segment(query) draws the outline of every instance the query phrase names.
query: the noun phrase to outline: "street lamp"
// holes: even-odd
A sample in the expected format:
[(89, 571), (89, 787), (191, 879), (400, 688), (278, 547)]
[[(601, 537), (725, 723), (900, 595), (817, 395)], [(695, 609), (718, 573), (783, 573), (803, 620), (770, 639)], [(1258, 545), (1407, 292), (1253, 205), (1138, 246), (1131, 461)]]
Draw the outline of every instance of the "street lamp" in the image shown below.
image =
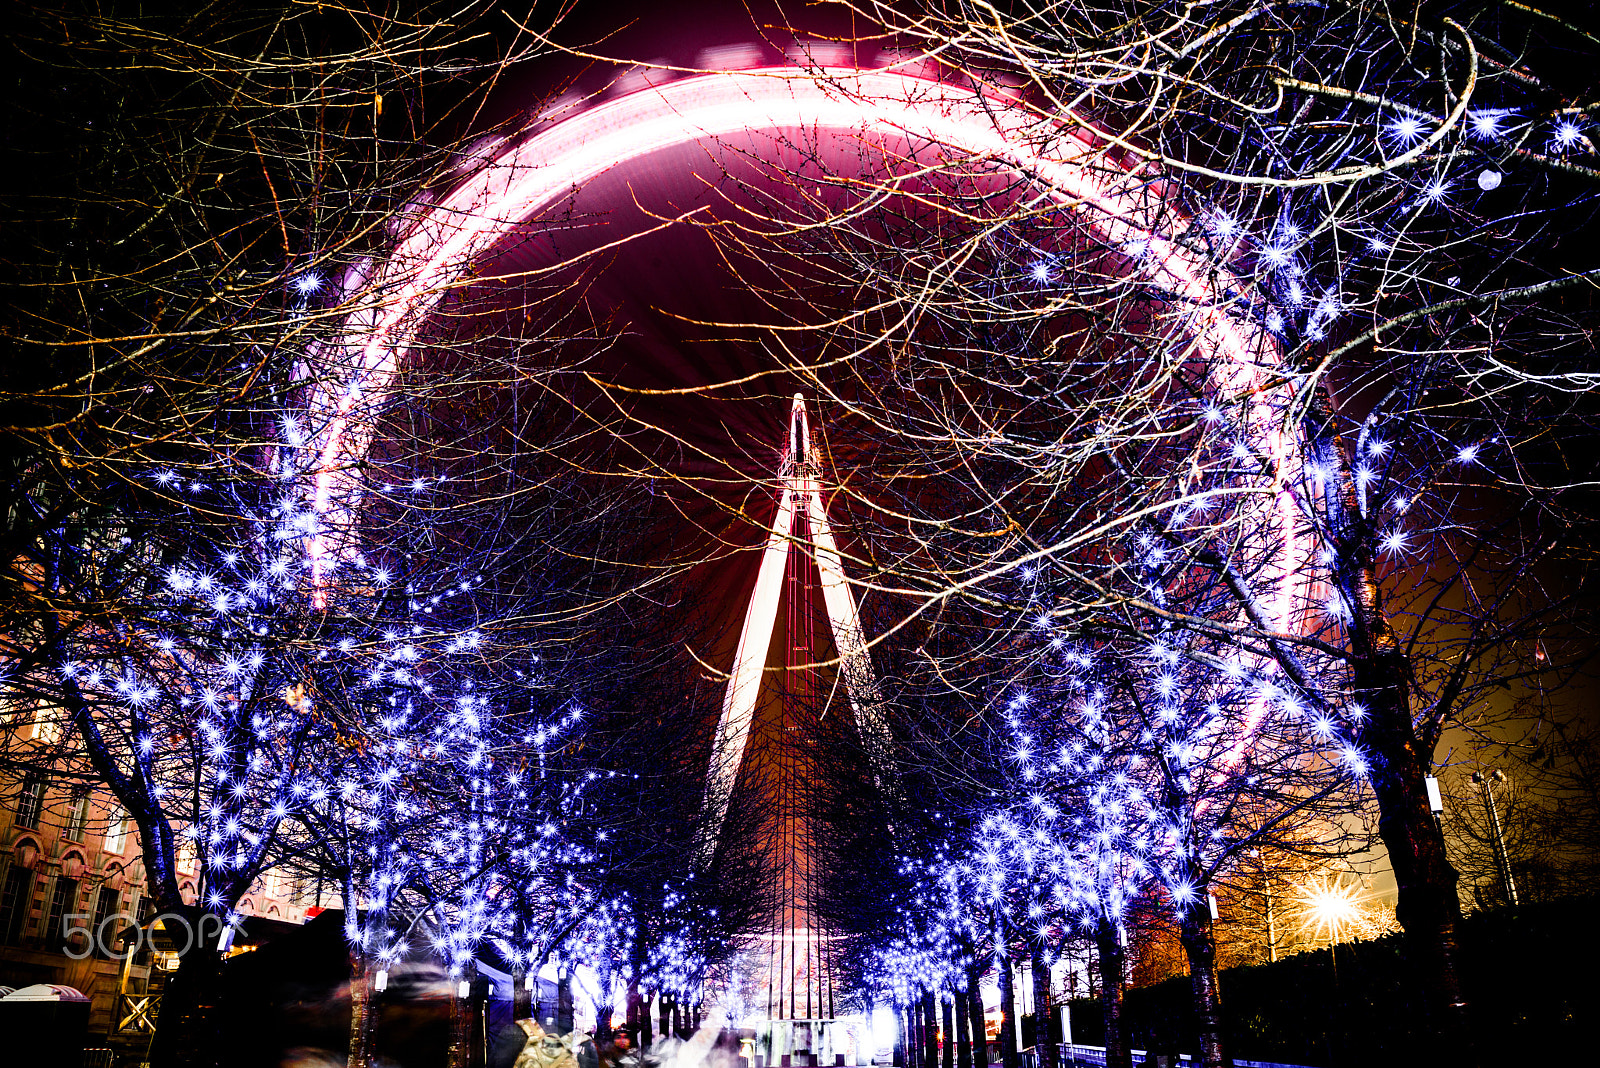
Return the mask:
[(1481, 785), (1490, 821), (1493, 837), (1495, 861), (1508, 901), (1514, 911), (1519, 907), (1518, 896), (1505, 847), (1501, 825), (1492, 790), (1492, 783), (1505, 782), (1506, 776), (1502, 770), (1494, 768), (1491, 772), (1477, 771), (1471, 775), (1472, 782)]
[[(1342, 875), (1323, 875), (1301, 886), (1299, 898), (1303, 911), (1302, 930), (1309, 928), (1314, 933), (1326, 932), (1328, 937), (1334, 1006), (1342, 1005), (1337, 965), (1337, 944), (1343, 934), (1357, 925), (1361, 917), (1361, 893), (1357, 884), (1345, 884)], [(1335, 1054), (1334, 1029), (1330, 1027), (1326, 1033), (1329, 1064), (1340, 1063), (1344, 1058)]]
[(1324, 877), (1316, 882), (1303, 887), (1300, 898), (1306, 919), (1305, 926), (1318, 933), (1326, 933), (1332, 946), (1360, 918), (1359, 889), (1355, 884), (1345, 885), (1340, 878), (1331, 879)]

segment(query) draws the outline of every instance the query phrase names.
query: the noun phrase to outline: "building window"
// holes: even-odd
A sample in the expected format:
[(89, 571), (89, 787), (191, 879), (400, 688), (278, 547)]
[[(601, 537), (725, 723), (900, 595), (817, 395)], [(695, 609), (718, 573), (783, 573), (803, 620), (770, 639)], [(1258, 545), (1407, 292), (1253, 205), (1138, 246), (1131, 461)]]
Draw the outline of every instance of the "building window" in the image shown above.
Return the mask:
[(47, 946), (56, 947), (64, 946), (66, 933), (64, 922), (67, 916), (75, 911), (78, 894), (78, 880), (61, 875), (56, 881), (45, 923), (41, 934)]
[(3, 888), (0, 892), (0, 944), (15, 945), (20, 940), (31, 903), (33, 872), (21, 867), (14, 867), (8, 872)]
[(134, 965), (141, 967), (147, 967), (152, 963), (154, 934), (151, 925), (155, 915), (154, 905), (148, 896), (135, 896), (136, 906), (133, 911), (138, 917), (139, 926), (145, 931), (138, 943), (139, 949), (134, 959)]
[(116, 925), (109, 921), (120, 910), (120, 893), (116, 888), (102, 887), (98, 892), (92, 927), (90, 932), (96, 954), (102, 957), (109, 957), (113, 949), (110, 940), (114, 938), (117, 932), (111, 929)]
[(70, 804), (68, 819), (65, 830), (65, 836), (69, 841), (84, 842), (90, 815), (91, 795), (87, 790), (74, 795)]
[(105, 852), (113, 854), (121, 854), (126, 848), (129, 835), (129, 820), (124, 817), (113, 821), (110, 825), (105, 840), (104, 848)]
[(62, 728), (59, 715), (50, 711), (43, 711), (34, 723), (32, 729), (32, 737), (35, 742), (41, 745), (52, 745), (61, 740)]
[(16, 808), (18, 824), (37, 829), (40, 825), (40, 820), (42, 816), (45, 791), (45, 783), (43, 779), (33, 774), (24, 779)]

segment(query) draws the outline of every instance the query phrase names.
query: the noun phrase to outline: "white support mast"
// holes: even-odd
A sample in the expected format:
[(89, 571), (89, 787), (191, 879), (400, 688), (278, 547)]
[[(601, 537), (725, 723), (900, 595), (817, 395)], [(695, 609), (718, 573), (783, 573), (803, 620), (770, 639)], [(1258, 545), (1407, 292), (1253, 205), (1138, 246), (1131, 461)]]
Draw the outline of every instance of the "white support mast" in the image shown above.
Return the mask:
[[(824, 597), (824, 602), (848, 697), (861, 736), (880, 778), (889, 754), (889, 732), (871, 660), (820, 491), (820, 462), (812, 443), (803, 395), (793, 397), (788, 442), (780, 467), (781, 494), (739, 640), (719, 722), (707, 778), (706, 805), (709, 816), (702, 832), (698, 860), (708, 862), (716, 847), (747, 746), (762, 677), (779, 610), (786, 564), (791, 551), (809, 552), (816, 563)], [(794, 532), (799, 514), (808, 521), (810, 544), (798, 540)]]

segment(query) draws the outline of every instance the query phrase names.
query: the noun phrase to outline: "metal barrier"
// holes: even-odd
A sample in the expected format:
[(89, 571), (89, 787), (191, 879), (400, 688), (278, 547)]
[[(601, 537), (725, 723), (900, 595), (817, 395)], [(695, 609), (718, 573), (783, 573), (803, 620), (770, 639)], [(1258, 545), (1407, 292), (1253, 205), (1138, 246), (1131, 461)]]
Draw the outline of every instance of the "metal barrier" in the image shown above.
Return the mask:
[(109, 1048), (90, 1048), (83, 1050), (81, 1064), (83, 1068), (112, 1068), (114, 1061), (114, 1051)]
[[(1104, 1068), (1106, 1061), (1105, 1047), (1077, 1044), (1059, 1044), (1057, 1048), (1060, 1068)], [(1307, 1066), (1282, 1064), (1277, 1062), (1264, 1062), (1234, 1058), (1232, 1064), (1237, 1068), (1310, 1068)], [(1132, 1062), (1135, 1066), (1156, 1067), (1158, 1059), (1143, 1050), (1131, 1050)], [(1037, 1050), (1031, 1047), (1020, 1052), (1023, 1068), (1039, 1068)], [(1181, 1054), (1171, 1061), (1172, 1068), (1193, 1063), (1193, 1058), (1187, 1054)]]

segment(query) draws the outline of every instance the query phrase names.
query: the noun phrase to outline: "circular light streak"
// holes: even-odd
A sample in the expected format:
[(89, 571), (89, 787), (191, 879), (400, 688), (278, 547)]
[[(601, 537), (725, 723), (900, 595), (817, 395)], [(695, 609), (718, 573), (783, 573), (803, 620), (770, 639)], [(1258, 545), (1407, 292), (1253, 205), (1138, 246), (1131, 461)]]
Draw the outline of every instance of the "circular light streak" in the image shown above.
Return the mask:
[(1245, 428), (1275, 467), (1277, 493), (1269, 512), (1282, 552), (1266, 611), (1276, 629), (1287, 627), (1295, 577), (1308, 581), (1306, 541), (1295, 531), (1296, 510), (1287, 490), (1299, 468), (1295, 452), (1276, 416), (1282, 388), (1273, 386), (1279, 350), (1265, 329), (1230, 314), (1219, 290), (1231, 288), (1231, 278), (1207, 257), (1181, 245), (1153, 219), (1147, 165), (1121, 166), (1092, 128), (1047, 120), (1012, 97), (896, 69), (783, 67), (703, 73), (657, 84), (598, 104), (501, 151), (436, 202), (415, 204), (387, 259), (345, 279), (344, 292), (378, 295), (349, 317), (339, 349), (347, 371), (342, 385), (320, 389), (309, 413), (319, 427), (312, 505), (323, 518), (323, 532), (311, 540), (312, 571), (323, 575), (336, 548), (327, 531), (338, 531), (361, 493), (355, 472), (375, 433), (368, 403), (382, 400), (390, 378), (443, 297), (464, 279), (472, 264), (517, 226), (612, 169), (674, 147), (766, 130), (834, 131), (855, 139), (876, 137), (927, 145), (1016, 170), (1086, 222), (1109, 249), (1140, 249), (1127, 271), (1140, 273), (1193, 311), (1185, 330), (1210, 366), (1213, 389), (1240, 402)]

